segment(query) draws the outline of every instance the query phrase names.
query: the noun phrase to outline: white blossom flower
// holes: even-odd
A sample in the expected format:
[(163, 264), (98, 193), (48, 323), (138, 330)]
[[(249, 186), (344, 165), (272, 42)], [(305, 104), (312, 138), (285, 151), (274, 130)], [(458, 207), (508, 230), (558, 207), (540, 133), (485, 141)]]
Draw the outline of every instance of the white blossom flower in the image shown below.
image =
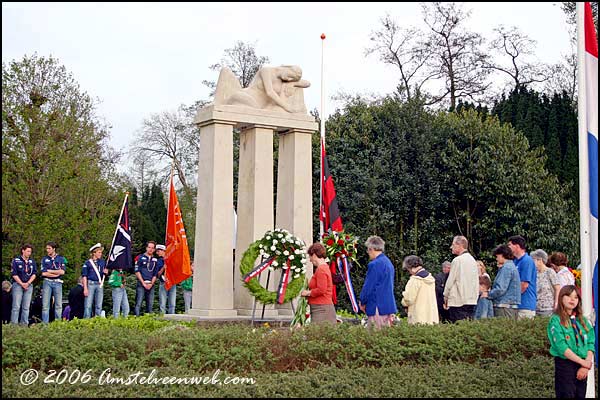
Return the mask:
[(284, 239), (281, 239), (281, 243), (285, 243), (286, 241), (285, 237)]
[(265, 253), (263, 249), (260, 249), (260, 253), (261, 255)]
[(266, 240), (271, 240), (271, 236), (266, 236)]
[(274, 245), (269, 248), (273, 251), (277, 250), (276, 249), (276, 248)]
[(294, 252), (296, 255), (301, 254), (301, 251), (299, 249), (295, 249)]
[(273, 239), (273, 245), (276, 245), (278, 242), (276, 239)]
[(283, 234), (279, 233), (278, 236), (279, 238), (283, 238)]
[(288, 256), (289, 255), (289, 251), (286, 250), (282, 253), (286, 256)]
[(300, 275), (296, 274), (294, 274), (294, 279), (299, 278)]
[(289, 257), (289, 260), (294, 260), (294, 255), (289, 255), (288, 259)]
[(277, 267), (279, 265), (277, 261), (273, 261), (273, 263), (271, 264), (273, 267)]
[(259, 248), (263, 248), (263, 245), (261, 244), (259, 244)]
[(278, 250), (276, 250), (276, 255), (280, 255), (282, 253)]

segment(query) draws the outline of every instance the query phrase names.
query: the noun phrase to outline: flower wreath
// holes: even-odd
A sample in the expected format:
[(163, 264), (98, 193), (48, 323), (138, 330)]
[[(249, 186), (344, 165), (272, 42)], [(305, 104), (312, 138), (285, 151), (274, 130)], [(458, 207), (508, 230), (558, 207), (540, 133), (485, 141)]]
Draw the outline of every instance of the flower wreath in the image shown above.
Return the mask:
[(330, 267), (332, 274), (332, 280), (334, 284), (343, 283), (349, 296), (353, 311), (357, 313), (359, 309), (350, 274), (352, 266), (352, 261), (358, 265), (357, 257), (356, 259), (358, 237), (343, 231), (339, 232), (333, 231), (323, 235), (323, 242), (326, 252), (331, 264)]
[[(304, 279), (308, 260), (305, 248), (305, 243), (284, 229), (276, 229), (271, 231), (267, 231), (263, 237), (251, 244), (244, 254), (240, 263), (240, 271), (244, 285), (257, 300), (264, 304), (283, 304), (298, 296), (304, 284)], [(262, 287), (256, 278), (265, 270), (273, 271), (282, 270), (277, 292), (270, 291)], [(260, 264), (254, 268), (255, 261), (260, 257)]]
[(327, 255), (330, 260), (335, 260), (343, 255), (351, 261), (355, 263), (358, 263), (356, 256), (357, 250), (357, 243), (359, 238), (349, 233), (334, 231), (323, 235), (323, 243), (325, 247)]

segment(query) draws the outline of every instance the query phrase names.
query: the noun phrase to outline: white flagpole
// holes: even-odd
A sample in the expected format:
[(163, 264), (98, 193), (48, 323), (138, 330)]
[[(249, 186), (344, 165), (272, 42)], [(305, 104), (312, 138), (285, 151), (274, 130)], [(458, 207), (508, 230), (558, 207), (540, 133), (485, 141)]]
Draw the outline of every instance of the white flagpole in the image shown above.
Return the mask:
[(322, 41), (321, 68), (321, 94), (320, 117), (320, 141), (321, 139), (320, 148), (320, 195), (319, 216), (320, 234), (319, 238), (321, 242), (324, 232), (324, 224), (322, 221), (324, 211), (323, 206), (323, 148), (325, 145), (325, 126), (324, 122), (325, 118), (324, 111), (324, 42), (326, 37), (323, 32), (320, 37)]
[[(591, 319), (592, 303), (591, 258), (590, 206), (589, 189), (588, 130), (587, 123), (586, 64), (584, 10), (585, 2), (576, 2), (577, 28), (578, 58), (578, 112), (579, 154), (579, 189), (580, 211), (580, 245), (582, 284), (581, 300), (583, 313), (586, 318)], [(595, 398), (595, 391), (594, 368), (592, 367), (588, 375), (586, 398)]]
[(578, 61), (578, 111), (579, 155), (579, 189), (580, 211), (580, 240), (581, 260), (582, 282), (582, 305), (584, 315), (589, 318), (592, 309), (591, 298), (591, 279), (584, 279), (590, 270), (590, 213), (589, 186), (589, 178), (587, 116), (586, 101), (585, 52), (584, 9), (584, 2), (577, 2)]
[[(123, 215), (125, 204), (126, 204), (129, 193), (127, 190), (125, 198), (123, 202), (121, 210), (116, 226), (115, 232), (112, 241), (110, 249), (107, 255), (107, 263), (110, 256), (114, 247), (114, 244), (121, 220)], [(103, 284), (105, 276), (103, 274), (101, 281), (101, 285)]]

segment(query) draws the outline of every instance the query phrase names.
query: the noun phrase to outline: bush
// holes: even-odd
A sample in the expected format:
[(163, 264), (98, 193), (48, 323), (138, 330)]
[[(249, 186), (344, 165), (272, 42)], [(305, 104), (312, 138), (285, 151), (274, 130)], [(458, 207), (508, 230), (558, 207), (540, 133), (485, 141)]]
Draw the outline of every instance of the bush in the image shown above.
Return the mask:
[[(233, 323), (213, 325), (167, 321), (151, 315), (138, 318), (76, 320), (29, 327), (7, 326), (2, 331), (3, 397), (28, 396), (61, 397), (156, 397), (190, 396), (199, 397), (341, 397), (463, 397), (548, 397), (553, 395), (553, 361), (549, 355), (546, 334), (547, 317), (521, 321), (494, 319), (428, 326), (410, 326), (403, 324), (383, 331), (369, 331), (358, 325), (342, 324), (335, 327), (313, 326), (291, 331), (287, 328), (272, 329), (267, 326), (252, 328), (245, 324)], [(212, 376), (218, 368), (222, 377), (229, 376), (256, 378), (255, 385), (163, 385), (135, 384), (98, 385), (98, 376), (108, 368), (113, 376), (124, 377), (140, 371), (147, 377), (154, 368), (157, 377)], [(86, 384), (44, 384), (42, 378), (48, 376), (49, 370), (64, 370), (71, 375), (76, 368), (82, 373), (91, 369), (92, 380)], [(40, 378), (32, 386), (23, 386), (19, 380), (23, 372), (31, 367), (40, 372)]]

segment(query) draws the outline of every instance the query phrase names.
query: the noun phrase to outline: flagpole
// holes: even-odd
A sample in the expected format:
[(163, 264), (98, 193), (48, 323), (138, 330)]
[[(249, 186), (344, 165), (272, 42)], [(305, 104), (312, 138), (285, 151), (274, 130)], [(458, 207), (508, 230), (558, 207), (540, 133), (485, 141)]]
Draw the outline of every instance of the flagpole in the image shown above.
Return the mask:
[[(108, 253), (107, 254), (107, 263), (114, 247), (114, 243), (118, 232), (120, 222), (123, 215), (125, 205), (127, 201), (129, 193), (129, 191), (126, 191), (126, 195), (122, 205), (121, 211), (118, 219), (117, 222), (114, 235), (112, 240), (110, 249)], [(102, 284), (104, 281), (104, 274), (101, 281)]]
[[(576, 2), (577, 29), (578, 79), (578, 128), (579, 156), (579, 189), (580, 211), (580, 241), (581, 269), (581, 300), (583, 315), (591, 321), (592, 306), (592, 286), (591, 231), (590, 183), (588, 130), (587, 116), (588, 110), (586, 71), (586, 57), (585, 8), (589, 3)], [(594, 369), (593, 365), (588, 374), (586, 397), (595, 397), (595, 388)]]
[(578, 50), (578, 123), (579, 145), (579, 175), (580, 225), (580, 249), (581, 253), (582, 291), (582, 310), (584, 315), (589, 319), (592, 307), (591, 300), (591, 279), (590, 222), (589, 175), (588, 150), (587, 107), (587, 101), (585, 69), (585, 41), (584, 18), (584, 9), (585, 3), (581, 2), (576, 2), (577, 18)]
[(324, 231), (324, 224), (322, 221), (323, 215), (323, 148), (325, 145), (325, 126), (324, 121), (325, 117), (324, 112), (324, 42), (326, 37), (323, 32), (320, 37), (322, 41), (321, 68), (321, 97), (320, 120), (320, 143), (321, 141), (320, 150), (320, 194), (319, 217), (320, 234), (319, 238), (321, 242), (323, 237)]
[(119, 217), (117, 221), (115, 232), (112, 241), (110, 249), (107, 256), (108, 258), (112, 252), (114, 245), (114, 241), (115, 241), (121, 219), (123, 215), (125, 204), (126, 204), (129, 193), (130, 192), (126, 191), (126, 195), (122, 205), (121, 211)]
[[(172, 186), (173, 184), (173, 178), (175, 162), (175, 158), (173, 158), (170, 175), (169, 189), (168, 202), (168, 207), (170, 207), (171, 184)], [(168, 227), (168, 222), (169, 208), (167, 208), (167, 222), (165, 225), (165, 243), (164, 241), (165, 246), (167, 245)]]

